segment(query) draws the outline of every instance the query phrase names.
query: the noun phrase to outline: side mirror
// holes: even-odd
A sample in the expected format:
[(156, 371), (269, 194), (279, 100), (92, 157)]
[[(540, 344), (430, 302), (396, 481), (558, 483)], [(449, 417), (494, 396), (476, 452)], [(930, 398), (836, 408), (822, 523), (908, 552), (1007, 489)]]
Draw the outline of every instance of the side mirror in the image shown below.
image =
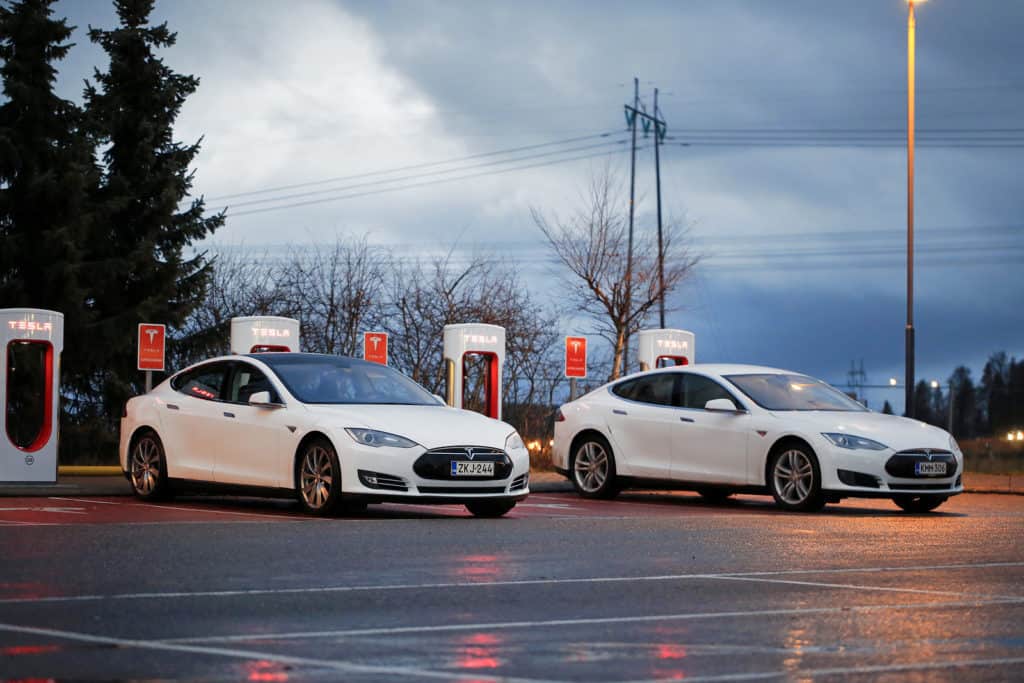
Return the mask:
[(438, 402), (440, 404), (447, 407), (447, 403), (445, 399), (441, 396), (437, 394), (433, 394), (433, 396)]
[(725, 398), (718, 398), (707, 401), (703, 409), (710, 411), (727, 412), (737, 413), (746, 411), (740, 410), (731, 399)]
[(283, 404), (272, 401), (270, 391), (260, 391), (252, 394), (249, 399), (248, 404), (254, 406), (268, 408), (278, 408), (283, 407)]

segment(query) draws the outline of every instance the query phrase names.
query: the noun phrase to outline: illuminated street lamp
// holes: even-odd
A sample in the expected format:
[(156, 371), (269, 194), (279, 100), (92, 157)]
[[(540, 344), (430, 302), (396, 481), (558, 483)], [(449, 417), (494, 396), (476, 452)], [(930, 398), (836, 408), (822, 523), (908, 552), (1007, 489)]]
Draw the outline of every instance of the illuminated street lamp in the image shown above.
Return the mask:
[(893, 387), (895, 387), (898, 385), (898, 381), (896, 377), (893, 377), (889, 378), (889, 385)]
[(907, 128), (907, 294), (906, 351), (906, 375), (905, 390), (906, 412), (909, 417), (914, 417), (913, 394), (915, 375), (913, 308), (913, 273), (914, 177), (915, 67), (915, 5), (925, 0), (908, 0), (907, 80), (908, 86)]

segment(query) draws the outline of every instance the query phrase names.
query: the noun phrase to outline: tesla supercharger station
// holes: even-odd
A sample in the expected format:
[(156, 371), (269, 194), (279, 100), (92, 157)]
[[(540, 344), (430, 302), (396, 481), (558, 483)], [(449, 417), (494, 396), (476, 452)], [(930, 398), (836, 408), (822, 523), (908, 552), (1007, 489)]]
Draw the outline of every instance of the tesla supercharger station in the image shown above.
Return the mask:
[(231, 318), (230, 353), (239, 354), (274, 352), (299, 352), (299, 321), (294, 319), (274, 316), (250, 316)]
[(685, 365), (695, 363), (695, 337), (693, 333), (685, 330), (667, 329), (640, 330), (637, 334), (638, 340), (638, 358), (641, 371), (676, 365)]
[(4, 433), (0, 450), (0, 482), (20, 482), (55, 483), (57, 478), (59, 412), (60, 360), (63, 344), (63, 314), (47, 310), (23, 309), (0, 309), (0, 340), (3, 346), (3, 364), (0, 370), (0, 400), (4, 407), (2, 419)]
[(446, 403), (452, 407), (463, 408), (467, 379), (468, 363), (478, 357), (485, 362), (484, 382), (485, 396), (484, 415), (500, 420), (502, 412), (502, 371), (505, 358), (505, 328), (496, 325), (472, 324), (445, 325), (443, 333), (443, 353), (446, 376)]

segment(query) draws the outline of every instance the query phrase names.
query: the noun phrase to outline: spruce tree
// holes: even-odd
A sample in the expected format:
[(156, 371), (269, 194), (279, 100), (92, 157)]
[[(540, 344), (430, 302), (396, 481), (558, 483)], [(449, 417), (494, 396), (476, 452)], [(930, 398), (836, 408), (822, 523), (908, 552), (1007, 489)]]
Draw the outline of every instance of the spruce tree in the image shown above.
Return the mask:
[(223, 224), (223, 214), (205, 216), (202, 197), (189, 200), (194, 174), (189, 168), (199, 151), (201, 140), (191, 144), (175, 142), (173, 127), (183, 103), (200, 85), (195, 76), (178, 74), (166, 65), (157, 52), (174, 45), (177, 37), (165, 24), (148, 25), (154, 0), (115, 0), (120, 26), (109, 31), (90, 27), (89, 38), (103, 48), (111, 60), (107, 72), (95, 71), (95, 84), (86, 84), (86, 111), (98, 141), (106, 146), (103, 156), (105, 170), (99, 196), (103, 214), (93, 233), (90, 278), (96, 317), (93, 368), (96, 389), (101, 389), (108, 419), (116, 419), (122, 402), (139, 389), (140, 379), (135, 359), (136, 329), (139, 322), (165, 323), (170, 329), (179, 328), (203, 296), (211, 265), (203, 253), (188, 254), (189, 247), (207, 237)]
[[(0, 308), (29, 307), (53, 309), (65, 315), (65, 338), (78, 338), (86, 321), (85, 294), (80, 270), (81, 250), (89, 224), (89, 195), (98, 177), (90, 143), (82, 130), (82, 113), (74, 103), (59, 98), (53, 91), (57, 72), (54, 64), (65, 57), (72, 45), (67, 42), (73, 30), (63, 19), (53, 18), (53, 0), (22, 0), (0, 7), (0, 53), (4, 100), (0, 106)], [(80, 365), (75, 345), (69, 345), (64, 356), (64, 375), (76, 373)]]

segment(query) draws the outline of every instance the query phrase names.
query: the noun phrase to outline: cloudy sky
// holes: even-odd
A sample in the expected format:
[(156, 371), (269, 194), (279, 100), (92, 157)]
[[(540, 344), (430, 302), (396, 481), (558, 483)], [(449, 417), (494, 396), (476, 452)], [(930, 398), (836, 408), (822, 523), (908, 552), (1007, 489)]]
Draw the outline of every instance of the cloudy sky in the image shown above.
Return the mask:
[[(454, 242), (516, 258), (540, 298), (555, 292), (549, 256), (529, 209), (568, 212), (591, 174), (605, 165), (629, 174), (623, 107), (637, 75), (647, 107), (657, 86), (670, 137), (662, 149), (663, 202), (669, 217), (690, 224), (691, 247), (704, 258), (695, 277), (676, 294), (668, 324), (696, 332), (700, 361), (742, 361), (790, 367), (842, 384), (852, 360), (863, 361), (871, 383), (904, 376), (906, 169), (906, 5), (904, 0), (680, 0), (673, 2), (346, 2), (315, 0), (289, 2), (164, 0), (155, 14), (179, 33), (178, 45), (164, 55), (174, 69), (201, 77), (201, 90), (188, 101), (177, 128), (183, 141), (205, 136), (195, 187), (213, 207), (231, 205), (227, 226), (213, 240), (220, 246), (333, 241), (336, 235), (361, 235), (411, 257)], [(943, 379), (962, 362), (979, 374), (986, 356), (997, 349), (1024, 357), (1024, 185), (1020, 172), (1024, 158), (1024, 3), (1005, 0), (932, 0), (918, 8), (917, 301), (918, 377)], [(57, 6), (79, 29), (73, 54), (62, 67), (62, 92), (79, 100), (82, 81), (104, 57), (84, 36), (85, 26), (112, 27), (113, 10), (101, 0), (67, 0)], [(638, 155), (638, 231), (655, 230), (653, 152), (648, 142)], [(886, 397), (902, 408), (902, 391), (872, 393), (876, 406)]]

